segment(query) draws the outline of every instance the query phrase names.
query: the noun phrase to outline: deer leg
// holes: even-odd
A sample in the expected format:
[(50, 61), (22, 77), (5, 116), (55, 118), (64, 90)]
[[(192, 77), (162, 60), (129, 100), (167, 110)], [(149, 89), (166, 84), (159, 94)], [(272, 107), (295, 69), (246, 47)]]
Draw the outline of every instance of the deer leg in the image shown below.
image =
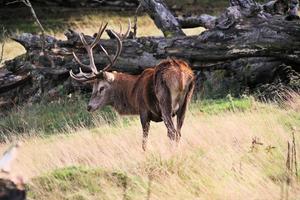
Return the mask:
[(140, 120), (142, 125), (143, 131), (142, 149), (145, 151), (146, 151), (147, 145), (148, 136), (150, 125), (150, 121), (148, 113), (141, 113), (140, 116)]
[(174, 125), (172, 118), (172, 104), (171, 95), (169, 91), (169, 89), (164, 86), (163, 85), (163, 90), (159, 90), (160, 92), (158, 93), (159, 97), (158, 99), (161, 112), (163, 121), (168, 131), (168, 136), (171, 140), (175, 140), (176, 138), (177, 132)]
[(167, 128), (168, 132), (168, 136), (171, 140), (175, 140), (177, 135), (177, 132), (174, 125), (173, 120), (172, 122), (171, 112), (167, 111), (162, 111), (162, 116), (164, 123)]
[(187, 107), (187, 102), (184, 102), (184, 103), (180, 109), (178, 110), (177, 115), (177, 134), (176, 141), (179, 142), (181, 137), (181, 130), (185, 117), (185, 115)]
[(177, 113), (177, 134), (178, 134), (176, 139), (178, 143), (181, 137), (181, 129), (184, 122), (186, 110), (187, 110), (188, 104), (191, 98), (194, 88), (194, 85), (193, 82), (190, 86), (188, 91), (185, 97), (183, 105), (181, 106)]

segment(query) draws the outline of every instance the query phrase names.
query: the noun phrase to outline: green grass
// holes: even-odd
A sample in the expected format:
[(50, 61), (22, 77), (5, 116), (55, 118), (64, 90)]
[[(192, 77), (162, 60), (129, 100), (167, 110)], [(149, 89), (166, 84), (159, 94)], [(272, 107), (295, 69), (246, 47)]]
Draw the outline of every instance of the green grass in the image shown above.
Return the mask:
[(97, 122), (97, 125), (104, 123), (108, 123), (112, 124), (117, 122), (117, 115), (111, 108), (107, 107), (92, 114), (86, 111), (87, 101), (78, 97), (73, 99), (66, 99), (58, 101), (47, 103), (43, 102), (38, 104), (31, 105), (27, 105), (23, 107), (15, 108), (11, 111), (7, 113), (3, 114), (0, 120), (0, 135), (1, 140), (5, 139), (13, 134), (17, 134), (32, 133), (39, 135), (47, 135), (55, 133), (65, 133), (73, 129), (83, 127), (91, 127), (95, 126), (95, 122)]
[(74, 166), (70, 167), (53, 170), (52, 172), (34, 178), (28, 186), (29, 196), (32, 199), (59, 199), (63, 200), (88, 199), (117, 199), (121, 197), (124, 199), (148, 199), (151, 190), (156, 190), (163, 186), (164, 181), (169, 179), (173, 176), (178, 176), (182, 182), (191, 186), (190, 191), (196, 193), (202, 183), (206, 183), (208, 180), (193, 180), (197, 177), (193, 177), (199, 168), (195, 168), (193, 173), (190, 171), (193, 164), (202, 158), (203, 153), (200, 149), (188, 156), (174, 156), (168, 159), (163, 158), (158, 154), (151, 154), (140, 166), (136, 167), (143, 170), (143, 172), (138, 174), (119, 170), (110, 170), (99, 168), (91, 168)]
[(200, 101), (194, 102), (196, 103), (191, 104), (191, 110), (194, 111), (199, 111), (203, 113), (210, 114), (218, 114), (231, 111), (234, 112), (241, 111), (245, 111), (251, 109), (253, 101), (255, 101), (251, 98), (247, 98), (249, 97), (243, 98), (235, 98), (229, 97), (225, 99), (205, 99)]
[(32, 199), (40, 199), (38, 200), (47, 199), (73, 200), (86, 199), (113, 199), (119, 196), (123, 196), (124, 199), (139, 199), (146, 195), (146, 182), (140, 177), (128, 175), (124, 172), (116, 170), (114, 171), (110, 171), (98, 168), (94, 169), (83, 167), (74, 167), (76, 166), (55, 170), (52, 172), (33, 179), (31, 184), (28, 188), (29, 193), (28, 196)]
[[(123, 126), (129, 126), (134, 117), (124, 117), (120, 118), (118, 114), (110, 107), (106, 107), (91, 114), (92, 113), (87, 112), (86, 107), (88, 99), (74, 97), (71, 99), (65, 99), (49, 103), (42, 103), (30, 105), (13, 109), (13, 110), (7, 113), (3, 114), (0, 120), (0, 138), (2, 141), (8, 138), (8, 139), (13, 135), (21, 135), (31, 133), (42, 136), (60, 133), (65, 133), (73, 129), (84, 127), (91, 128), (103, 124), (108, 123), (112, 125), (122, 123)], [(229, 111), (243, 111), (251, 109), (251, 98), (235, 99), (229, 99), (209, 100), (198, 101), (191, 104), (190, 109), (194, 112), (199, 112), (211, 114), (223, 113)]]

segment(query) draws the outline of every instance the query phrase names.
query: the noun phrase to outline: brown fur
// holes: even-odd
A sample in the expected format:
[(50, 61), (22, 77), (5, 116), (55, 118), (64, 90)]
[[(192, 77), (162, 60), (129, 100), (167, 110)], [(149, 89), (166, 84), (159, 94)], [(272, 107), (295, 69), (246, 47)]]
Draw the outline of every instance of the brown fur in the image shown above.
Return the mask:
[[(101, 80), (97, 83), (94, 84), (94, 91), (89, 105), (91, 111), (106, 105), (111, 105), (121, 114), (139, 114), (143, 129), (143, 149), (145, 150), (150, 125), (150, 121), (159, 122), (163, 120), (168, 130), (168, 135), (171, 140), (179, 141), (181, 135), (180, 131), (183, 123), (186, 110), (194, 88), (194, 76), (192, 71), (186, 62), (176, 59), (168, 59), (163, 61), (155, 67), (144, 70), (142, 74), (138, 75), (131, 75), (123, 73), (117, 73), (113, 72), (113, 81), (110, 82), (108, 88), (101, 94), (95, 94), (100, 87), (99, 84), (106, 84)], [(177, 115), (177, 127), (176, 130), (171, 118)]]

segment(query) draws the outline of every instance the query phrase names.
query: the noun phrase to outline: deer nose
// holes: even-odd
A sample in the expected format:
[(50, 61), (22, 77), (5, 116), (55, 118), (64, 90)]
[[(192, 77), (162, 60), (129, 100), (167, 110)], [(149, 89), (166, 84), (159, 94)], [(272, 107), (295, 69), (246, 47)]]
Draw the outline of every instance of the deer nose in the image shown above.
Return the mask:
[(88, 105), (87, 107), (87, 111), (89, 111), (89, 113), (92, 109), (92, 106)]

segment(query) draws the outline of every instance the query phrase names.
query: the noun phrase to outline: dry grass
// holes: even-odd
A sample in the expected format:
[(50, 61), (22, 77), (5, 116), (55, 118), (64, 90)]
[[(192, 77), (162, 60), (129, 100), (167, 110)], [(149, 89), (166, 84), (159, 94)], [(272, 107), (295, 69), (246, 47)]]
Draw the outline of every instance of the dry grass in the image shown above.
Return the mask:
[(287, 109), (291, 109), (299, 113), (300, 113), (300, 98), (298, 97), (299, 95), (292, 93), (290, 94), (291, 98), (285, 103), (285, 105)]
[[(23, 55), (22, 54), (26, 53), (26, 52), (23, 46), (9, 39), (8, 38), (5, 42), (3, 57), (3, 61), (12, 59), (19, 55)], [(3, 44), (1, 43), (0, 43), (1, 46)], [(1, 64), (0, 62), (0, 66), (1, 68)]]
[[(183, 136), (179, 147), (174, 147), (169, 141), (166, 135), (166, 127), (161, 123), (152, 123), (149, 138), (149, 148), (147, 152), (143, 152), (141, 148), (141, 129), (138, 118), (133, 118), (129, 126), (122, 124), (114, 127), (102, 124), (97, 128), (90, 129), (86, 128), (70, 129), (69, 134), (58, 135), (45, 138), (32, 136), (24, 139), (23, 144), (13, 168), (14, 173), (24, 175), (30, 186), (30, 195), (32, 199), (49, 199), (53, 200), (70, 199), (231, 199), (287, 199), (286, 186), (288, 189), (289, 199), (300, 199), (300, 186), (297, 180), (287, 187), (285, 163), (287, 148), (287, 141), (291, 140), (292, 129), (299, 130), (300, 124), (299, 106), (300, 98), (296, 97), (288, 103), (285, 109), (279, 108), (273, 105), (264, 105), (254, 102), (250, 110), (209, 114), (203, 113), (194, 108), (189, 111), (183, 130)], [(93, 15), (79, 19), (70, 19), (74, 28), (87, 34), (94, 33), (101, 20)], [(139, 35), (156, 35), (160, 34), (148, 17), (142, 17)], [(132, 189), (123, 191), (121, 186), (112, 181), (111, 175), (120, 172), (122, 181), (123, 174), (129, 177), (133, 184)], [(7, 42), (5, 50), (5, 59), (9, 59), (24, 52), (16, 43)], [(65, 168), (72, 166), (84, 166), (85, 170), (76, 170), (71, 173), (66, 169), (67, 176), (59, 179), (57, 174), (64, 172)], [(126, 24), (126, 18), (107, 16), (108, 21), (113, 26), (117, 26), (119, 19)], [(264, 145), (252, 144), (253, 138), (258, 138)], [(300, 136), (296, 131), (297, 151), (300, 152), (299, 144)], [(9, 144), (0, 144), (0, 153), (7, 148)], [(49, 33), (62, 39), (62, 33)], [(61, 172), (51, 175), (52, 171), (63, 168)], [(198, 28), (190, 34), (201, 32)], [(29, 135), (37, 135), (34, 131)], [(70, 175), (76, 173), (76, 178)], [(124, 197), (124, 193), (129, 196)]]
[[(130, 199), (146, 199), (150, 187), (151, 199), (280, 199), (283, 194), (283, 188), (286, 183), (285, 178), (286, 172), (285, 163), (287, 148), (287, 141), (291, 140), (291, 127), (300, 127), (299, 112), (294, 111), (292, 107), (281, 109), (271, 105), (264, 105), (254, 102), (251, 109), (243, 112), (227, 112), (219, 114), (206, 114), (193, 109), (189, 112), (183, 130), (183, 136), (179, 147), (175, 148), (169, 141), (166, 135), (166, 129), (162, 123), (153, 123), (150, 131), (149, 148), (147, 152), (143, 152), (141, 148), (141, 129), (138, 119), (134, 118), (130, 126), (121, 125), (114, 127), (103, 125), (90, 130), (82, 128), (67, 135), (53, 136), (49, 138), (31, 138), (25, 139), (19, 157), (14, 166), (14, 171), (23, 174), (31, 184), (31, 192), (34, 199), (52, 199), (121, 199), (124, 195), (119, 184), (112, 186), (111, 180), (107, 178), (107, 171), (121, 172), (135, 181), (131, 192), (129, 192)], [(90, 172), (83, 171), (77, 174), (75, 180), (64, 178), (57, 183), (57, 173), (54, 177), (50, 176), (41, 182), (33, 178), (49, 172), (55, 169), (68, 167), (69, 166), (84, 166), (88, 169), (103, 169), (106, 173)], [(289, 187), (289, 199), (300, 199), (300, 185), (296, 182)], [(253, 138), (258, 138), (264, 145), (252, 144)], [(101, 189), (101, 198), (98, 190), (91, 190), (90, 187), (98, 188), (100, 184), (105, 193)], [(0, 151), (6, 149), (8, 145), (0, 145)], [(296, 136), (297, 144), (300, 139), (298, 131)], [(296, 150), (300, 152), (299, 143)], [(83, 185), (79, 185), (79, 181), (83, 181)], [(149, 177), (152, 182), (149, 187)], [(67, 185), (72, 184), (72, 189)]]

